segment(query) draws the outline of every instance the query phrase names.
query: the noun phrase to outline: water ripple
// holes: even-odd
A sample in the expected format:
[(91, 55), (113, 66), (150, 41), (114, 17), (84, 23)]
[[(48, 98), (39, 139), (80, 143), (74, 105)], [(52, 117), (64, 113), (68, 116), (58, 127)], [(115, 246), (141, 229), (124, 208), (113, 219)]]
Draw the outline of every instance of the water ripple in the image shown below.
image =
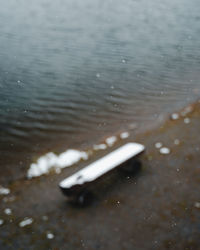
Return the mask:
[[(137, 122), (140, 128), (143, 124), (148, 125), (157, 120), (160, 114), (166, 114), (192, 101), (200, 95), (199, 77), (200, 55), (199, 28), (200, 8), (196, 0), (190, 0), (148, 1), (148, 7), (145, 0), (128, 1), (124, 2), (117, 0), (113, 3), (112, 1), (88, 0), (84, 1), (54, 1), (46, 0), (45, 4), (38, 0), (31, 3), (21, 0), (20, 4), (14, 1), (7, 1), (1, 4), (0, 13), (0, 54), (1, 58), (0, 67), (0, 155), (2, 164), (13, 179), (22, 174), (28, 163), (34, 157), (52, 150), (63, 151), (73, 146), (78, 147), (82, 144), (90, 144), (102, 136), (112, 133), (120, 128)], [(0, 167), (0, 171), (4, 179), (3, 168)]]

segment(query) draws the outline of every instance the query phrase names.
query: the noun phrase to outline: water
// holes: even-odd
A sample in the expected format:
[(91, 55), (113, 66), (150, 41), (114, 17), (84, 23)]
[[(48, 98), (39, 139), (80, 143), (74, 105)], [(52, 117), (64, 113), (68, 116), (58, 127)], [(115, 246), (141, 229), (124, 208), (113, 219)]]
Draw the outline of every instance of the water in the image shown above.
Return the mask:
[(156, 0), (126, 0), (106, 0), (58, 0), (54, 1), (46, 0), (37, 0), (30, 2), (23, 0), (1, 1), (0, 16), (0, 151), (0, 181), (13, 180), (23, 177), (31, 162), (38, 156), (49, 151), (61, 152), (69, 148), (88, 147), (106, 135), (111, 135), (120, 129), (127, 131), (132, 123), (147, 127), (158, 119), (159, 115), (173, 111), (194, 100), (200, 95), (199, 77), (200, 57), (200, 6), (198, 0), (170, 0), (166, 1)]

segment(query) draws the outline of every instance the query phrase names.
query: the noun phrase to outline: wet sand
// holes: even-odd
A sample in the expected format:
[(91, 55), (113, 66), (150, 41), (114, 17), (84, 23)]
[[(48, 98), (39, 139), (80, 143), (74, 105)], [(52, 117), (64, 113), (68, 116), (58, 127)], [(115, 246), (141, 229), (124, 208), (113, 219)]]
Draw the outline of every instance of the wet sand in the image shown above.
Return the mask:
[[(15, 182), (9, 187), (12, 192), (8, 195), (1, 195), (0, 216), (2, 223), (0, 227), (0, 249), (121, 249), (188, 249), (200, 249), (200, 233), (199, 229), (200, 207), (200, 196), (199, 192), (200, 176), (200, 139), (199, 135), (200, 121), (200, 103), (196, 102), (191, 108), (179, 113), (179, 119), (175, 114), (174, 119), (168, 119), (161, 127), (139, 135), (131, 135), (126, 141), (136, 141), (144, 144), (147, 148), (144, 154), (140, 157), (143, 167), (138, 176), (127, 176), (117, 173), (105, 181), (97, 190), (94, 201), (91, 205), (81, 208), (68, 204), (58, 188), (59, 181), (87, 164), (94, 159), (66, 169), (59, 175), (53, 174), (30, 180), (20, 180)], [(161, 154), (159, 149), (154, 146), (159, 142), (165, 147), (170, 150), (170, 154)], [(23, 227), (18, 224), (26, 217), (32, 218), (31, 224)], [(99, 153), (96, 157), (103, 155), (106, 151)], [(4, 210), (8, 207), (12, 210)], [(115, 146), (120, 146), (120, 142)]]

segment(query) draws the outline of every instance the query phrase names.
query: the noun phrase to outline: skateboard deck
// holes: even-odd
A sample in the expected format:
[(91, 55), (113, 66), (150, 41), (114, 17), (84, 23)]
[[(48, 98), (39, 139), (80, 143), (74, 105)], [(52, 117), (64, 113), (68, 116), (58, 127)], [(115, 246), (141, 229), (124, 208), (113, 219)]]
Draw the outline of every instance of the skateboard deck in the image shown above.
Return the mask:
[(64, 193), (66, 194), (68, 190), (73, 189), (73, 187), (78, 186), (83, 186), (84, 184), (93, 182), (101, 177), (107, 173), (113, 170), (127, 161), (138, 155), (144, 151), (145, 147), (141, 144), (137, 143), (132, 143), (132, 142), (126, 144), (122, 146), (110, 153), (98, 160), (92, 163), (69, 177), (65, 179), (60, 182), (59, 186)]

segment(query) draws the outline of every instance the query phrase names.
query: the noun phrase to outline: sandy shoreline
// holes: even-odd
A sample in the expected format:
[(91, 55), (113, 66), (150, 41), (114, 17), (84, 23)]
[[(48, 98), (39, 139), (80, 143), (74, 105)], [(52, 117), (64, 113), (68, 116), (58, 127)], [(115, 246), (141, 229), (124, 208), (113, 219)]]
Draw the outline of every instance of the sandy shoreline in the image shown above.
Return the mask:
[[(0, 229), (0, 249), (7, 249), (182, 249), (198, 249), (200, 244), (199, 231), (200, 201), (199, 191), (200, 175), (199, 161), (200, 141), (199, 135), (200, 121), (200, 102), (195, 103), (182, 110), (157, 128), (138, 135), (131, 134), (127, 141), (135, 141), (143, 143), (147, 148), (146, 152), (141, 158), (143, 169), (138, 176), (127, 178), (116, 176), (108, 181), (109, 185), (103, 190), (99, 190), (96, 199), (92, 205), (83, 209), (73, 207), (66, 203), (65, 199), (60, 192), (57, 185), (60, 180), (87, 164), (83, 162), (71, 168), (64, 169), (61, 175), (52, 174), (31, 180), (24, 180), (16, 181), (10, 187), (10, 194), (0, 196), (1, 202), (0, 218), (2, 222)], [(158, 142), (170, 150), (170, 154), (161, 154), (160, 149), (154, 146)], [(30, 219), (28, 225), (20, 224), (26, 216)], [(105, 151), (98, 151), (95, 156), (97, 158), (106, 153)], [(125, 142), (124, 140), (117, 142), (116, 147)]]

